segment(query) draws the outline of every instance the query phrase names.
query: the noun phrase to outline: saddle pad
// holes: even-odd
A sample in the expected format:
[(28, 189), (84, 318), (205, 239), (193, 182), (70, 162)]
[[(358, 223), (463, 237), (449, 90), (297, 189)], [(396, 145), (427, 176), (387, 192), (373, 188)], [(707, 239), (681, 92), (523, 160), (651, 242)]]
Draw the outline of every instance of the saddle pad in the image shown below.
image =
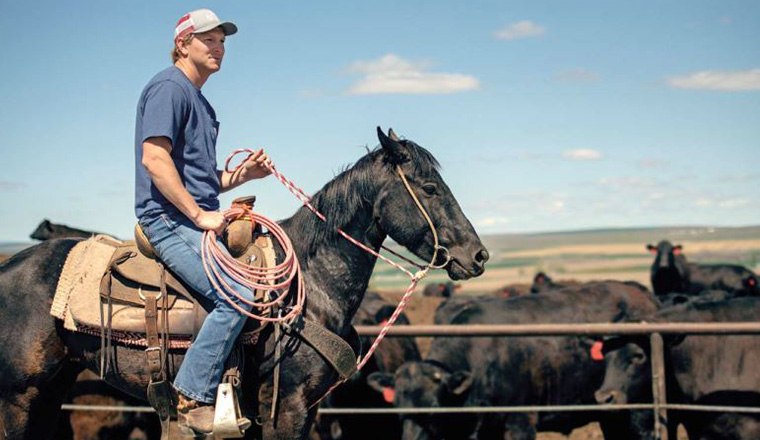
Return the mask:
[[(75, 317), (76, 313), (82, 306), (97, 310), (94, 306), (99, 303), (99, 289), (100, 281), (116, 248), (120, 242), (112, 237), (97, 235), (75, 245), (69, 253), (60, 274), (50, 312), (53, 317), (63, 320), (65, 329), (76, 331)], [(85, 304), (75, 299), (90, 292), (94, 295), (94, 301)], [(73, 307), (76, 303), (76, 312)]]
[[(76, 244), (69, 254), (60, 275), (50, 314), (64, 321), (64, 328), (73, 331), (79, 331), (83, 328), (101, 328), (101, 315), (106, 324), (108, 319), (108, 306), (101, 304), (100, 288), (101, 280), (115, 252), (122, 244), (109, 237), (96, 236)], [(145, 333), (145, 313), (143, 308), (113, 303), (111, 309), (112, 330), (133, 333)], [(169, 314), (170, 329), (172, 333), (192, 335), (195, 328), (196, 320), (193, 302), (178, 298)], [(163, 314), (159, 313), (159, 326), (163, 325)]]

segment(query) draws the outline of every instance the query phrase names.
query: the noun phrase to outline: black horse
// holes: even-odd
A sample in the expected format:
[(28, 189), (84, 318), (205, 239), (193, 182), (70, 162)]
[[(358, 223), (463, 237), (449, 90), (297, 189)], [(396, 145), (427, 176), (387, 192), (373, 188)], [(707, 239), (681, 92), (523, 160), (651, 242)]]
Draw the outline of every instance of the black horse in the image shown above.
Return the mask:
[[(424, 260), (431, 260), (434, 250), (433, 234), (395, 170), (400, 167), (437, 229), (440, 245), (446, 247), (451, 258), (444, 268), (452, 279), (465, 279), (481, 275), (489, 255), (438, 171), (438, 163), (429, 152), (411, 141), (388, 137), (378, 128), (381, 147), (370, 152), (331, 181), (314, 196), (313, 204), (329, 218), (325, 224), (304, 207), (280, 223), (292, 240), (302, 268), (307, 295), (304, 315), (345, 339), (351, 334), (351, 321), (367, 288), (376, 258), (338, 236), (335, 231), (338, 227), (371, 248), (378, 249), (388, 236)], [(61, 322), (50, 316), (49, 311), (61, 268), (70, 250), (78, 241), (73, 238), (46, 241), (17, 254), (0, 265), (0, 440), (49, 438), (63, 398), (79, 372), (85, 369), (100, 371), (100, 338), (64, 330)], [(253, 361), (245, 364), (245, 406), (254, 408), (261, 418), (262, 427), (247, 430), (247, 438), (302, 439), (307, 437), (317, 411), (312, 405), (337, 380), (337, 374), (316, 351), (295, 336), (284, 333), (282, 356), (278, 359), (273, 358), (275, 339), (270, 325), (257, 346), (246, 350), (245, 357)], [(123, 391), (145, 400), (149, 376), (143, 351), (117, 345), (115, 349), (116, 371), (107, 377), (107, 382)], [(275, 417), (269, 418), (273, 398), (273, 371), (276, 361), (282, 366)], [(182, 359), (181, 353), (173, 353), (168, 368), (175, 371)], [(442, 264), (447, 259), (440, 251), (436, 263)]]

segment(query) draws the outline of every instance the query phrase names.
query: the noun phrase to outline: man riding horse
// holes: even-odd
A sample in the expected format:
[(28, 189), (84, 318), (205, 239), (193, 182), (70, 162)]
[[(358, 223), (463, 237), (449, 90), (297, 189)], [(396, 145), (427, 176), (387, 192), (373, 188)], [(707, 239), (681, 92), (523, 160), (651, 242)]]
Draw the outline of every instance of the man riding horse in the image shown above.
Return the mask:
[[(219, 125), (214, 109), (201, 93), (201, 88), (212, 74), (220, 70), (225, 51), (225, 38), (238, 32), (234, 23), (223, 22), (209, 9), (200, 9), (184, 15), (176, 25), (172, 55), (173, 65), (154, 76), (143, 89), (137, 108), (135, 139), (136, 171), (135, 212), (142, 230), (162, 262), (193, 290), (211, 300), (214, 305), (187, 353), (173, 384), (179, 395), (178, 413), (180, 426), (200, 434), (212, 433), (215, 396), (222, 377), (225, 362), (247, 318), (222, 298), (206, 276), (201, 258), (201, 242), (205, 230), (215, 231), (219, 237), (226, 225), (225, 216), (219, 212), (218, 195), (253, 179), (263, 178), (272, 172), (265, 166), (270, 158), (261, 150), (254, 152), (237, 172), (218, 171), (216, 165), (216, 143)], [(227, 275), (223, 275), (226, 282), (242, 297), (253, 301), (253, 292)], [(252, 306), (238, 300), (238, 305), (251, 311)]]

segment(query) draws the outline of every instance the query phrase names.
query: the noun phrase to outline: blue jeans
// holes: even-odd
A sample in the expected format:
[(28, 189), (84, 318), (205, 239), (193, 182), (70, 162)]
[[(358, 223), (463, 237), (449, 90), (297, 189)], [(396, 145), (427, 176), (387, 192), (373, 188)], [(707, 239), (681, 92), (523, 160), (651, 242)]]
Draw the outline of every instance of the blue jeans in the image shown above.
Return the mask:
[[(198, 334), (187, 352), (174, 381), (174, 388), (184, 395), (199, 402), (214, 403), (226, 360), (247, 318), (230, 305), (215, 289), (209, 280), (203, 268), (201, 254), (201, 243), (203, 232), (184, 216), (180, 214), (169, 215), (162, 214), (154, 218), (145, 218), (139, 220), (145, 234), (160, 258), (168, 268), (194, 290), (212, 301), (215, 307), (206, 318)], [(225, 281), (241, 296), (252, 301), (254, 296), (250, 289), (240, 284), (229, 277), (224, 275)], [(246, 310), (251, 311), (251, 306), (231, 295), (229, 296)]]

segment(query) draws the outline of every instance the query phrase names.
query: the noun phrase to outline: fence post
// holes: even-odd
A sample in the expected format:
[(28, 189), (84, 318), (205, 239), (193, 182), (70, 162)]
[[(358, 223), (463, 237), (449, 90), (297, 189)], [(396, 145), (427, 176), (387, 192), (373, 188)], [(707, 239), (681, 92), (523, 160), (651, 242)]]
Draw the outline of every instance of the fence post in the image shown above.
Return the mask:
[(660, 440), (668, 440), (668, 429), (667, 410), (660, 406), (667, 403), (666, 392), (663, 337), (658, 333), (652, 333), (650, 336), (650, 353), (651, 361), (652, 383), (654, 414), (654, 438)]

